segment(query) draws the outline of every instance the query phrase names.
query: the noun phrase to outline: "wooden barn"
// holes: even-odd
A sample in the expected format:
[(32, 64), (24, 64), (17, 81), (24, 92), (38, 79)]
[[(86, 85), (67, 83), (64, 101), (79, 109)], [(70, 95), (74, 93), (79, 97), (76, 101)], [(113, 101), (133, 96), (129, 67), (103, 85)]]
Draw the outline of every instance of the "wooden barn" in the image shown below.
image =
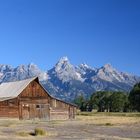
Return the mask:
[(72, 104), (62, 101), (51, 96), (50, 95), (42, 86), (39, 82), (39, 80), (36, 76), (36, 78), (33, 78), (25, 80), (14, 82), (2, 83), (0, 86), (0, 117), (18, 118), (21, 119), (34, 119), (39, 118), (37, 119), (54, 120), (59, 120), (74, 119), (75, 117), (76, 110), (76, 106)]

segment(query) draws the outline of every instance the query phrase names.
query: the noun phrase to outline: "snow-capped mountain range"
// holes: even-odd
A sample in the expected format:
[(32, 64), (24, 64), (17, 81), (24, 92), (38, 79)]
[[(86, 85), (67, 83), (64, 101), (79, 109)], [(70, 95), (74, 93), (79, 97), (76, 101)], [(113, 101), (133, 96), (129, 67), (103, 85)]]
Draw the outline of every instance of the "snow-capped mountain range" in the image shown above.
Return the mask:
[(140, 77), (126, 73), (122, 72), (120, 72), (111, 66), (111, 64), (107, 64), (100, 68), (93, 68), (89, 66), (86, 64), (82, 64), (78, 66), (73, 66), (70, 62), (67, 57), (62, 57), (56, 64), (53, 68), (45, 72), (40, 69), (36, 65), (32, 63), (28, 65), (21, 65), (15, 68), (9, 65), (0, 65), (0, 83), (21, 80), (32, 77), (37, 76), (38, 76), (41, 82), (48, 92), (54, 96), (68, 101), (72, 100), (77, 96), (82, 94), (86, 97), (89, 97), (93, 92), (98, 91), (104, 90), (115, 91), (129, 91), (132, 89), (133, 85), (140, 81)]

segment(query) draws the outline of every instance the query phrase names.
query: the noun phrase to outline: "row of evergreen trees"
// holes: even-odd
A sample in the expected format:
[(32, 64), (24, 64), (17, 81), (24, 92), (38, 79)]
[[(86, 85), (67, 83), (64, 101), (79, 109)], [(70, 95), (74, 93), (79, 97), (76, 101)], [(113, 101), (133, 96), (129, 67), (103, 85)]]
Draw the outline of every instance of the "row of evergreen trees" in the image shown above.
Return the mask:
[(90, 99), (86, 99), (82, 96), (77, 97), (74, 101), (75, 104), (77, 104), (81, 111), (92, 111), (92, 109), (97, 109), (99, 113), (100, 112), (133, 112), (137, 111), (140, 112), (140, 83), (138, 84), (136, 84), (133, 89), (132, 89), (130, 93), (119, 92), (101, 91), (94, 93), (91, 95)]

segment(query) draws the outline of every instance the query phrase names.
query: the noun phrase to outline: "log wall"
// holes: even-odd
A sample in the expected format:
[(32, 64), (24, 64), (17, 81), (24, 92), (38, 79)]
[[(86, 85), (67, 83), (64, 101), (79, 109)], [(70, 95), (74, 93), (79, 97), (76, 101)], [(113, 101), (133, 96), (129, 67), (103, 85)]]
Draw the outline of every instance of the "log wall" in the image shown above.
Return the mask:
[(18, 111), (18, 101), (16, 97), (15, 99), (13, 99), (5, 101), (0, 102), (0, 117), (5, 117), (18, 118), (19, 114)]

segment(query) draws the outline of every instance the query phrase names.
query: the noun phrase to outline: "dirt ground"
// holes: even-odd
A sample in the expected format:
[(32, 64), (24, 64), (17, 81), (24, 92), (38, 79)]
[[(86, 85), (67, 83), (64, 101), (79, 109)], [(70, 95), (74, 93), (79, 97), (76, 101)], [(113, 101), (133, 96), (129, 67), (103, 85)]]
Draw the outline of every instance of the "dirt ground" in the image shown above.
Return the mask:
[[(52, 121), (48, 122), (44, 121), (36, 121), (38, 120), (32, 121), (19, 121), (15, 119), (0, 119), (0, 140), (140, 140), (140, 117), (134, 117), (114, 116), (104, 116), (100, 115), (94, 116), (84, 116), (78, 115), (75, 120), (61, 121)], [(34, 132), (35, 128), (40, 128), (46, 131), (46, 135), (44, 136), (33, 136), (29, 134)]]

